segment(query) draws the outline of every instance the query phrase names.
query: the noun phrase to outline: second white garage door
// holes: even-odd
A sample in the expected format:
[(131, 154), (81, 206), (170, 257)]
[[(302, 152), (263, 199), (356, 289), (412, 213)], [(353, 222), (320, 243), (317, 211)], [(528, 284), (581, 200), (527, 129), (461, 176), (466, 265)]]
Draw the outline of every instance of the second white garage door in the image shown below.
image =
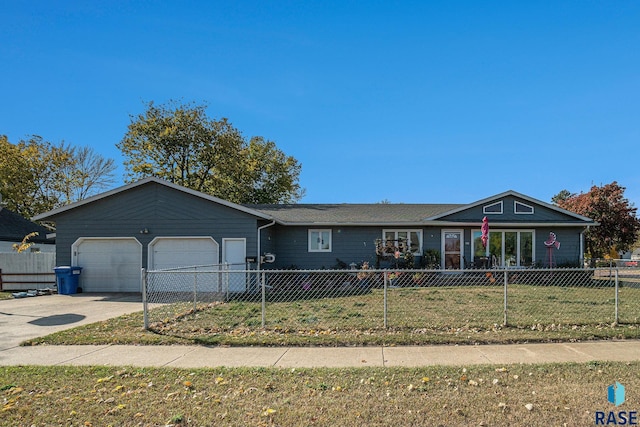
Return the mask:
[(149, 245), (149, 269), (154, 270), (182, 267), (201, 266), (210, 266), (219, 264), (219, 247), (217, 242), (210, 237), (156, 237)]
[(155, 274), (157, 278), (155, 283), (157, 290), (169, 292), (191, 292), (195, 289), (199, 292), (218, 292), (222, 291), (219, 273), (219, 244), (210, 237), (157, 237), (149, 245), (148, 265), (150, 270), (174, 270)]
[(84, 292), (141, 292), (142, 245), (134, 238), (80, 238), (72, 246), (72, 263), (76, 266), (82, 267), (79, 283)]

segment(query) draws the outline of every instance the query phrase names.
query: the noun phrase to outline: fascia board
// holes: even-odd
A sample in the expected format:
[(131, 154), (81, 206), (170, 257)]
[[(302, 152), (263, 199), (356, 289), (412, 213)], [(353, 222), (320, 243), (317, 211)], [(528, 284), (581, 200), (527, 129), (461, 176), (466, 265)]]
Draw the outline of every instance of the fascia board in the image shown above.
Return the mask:
[(399, 222), (339, 222), (341, 223), (333, 222), (289, 222), (276, 219), (276, 221), (279, 225), (288, 226), (311, 226), (315, 227), (320, 226), (344, 227), (348, 226), (363, 227), (361, 226), (376, 227), (388, 227), (392, 226), (399, 227), (422, 227), (430, 225), (424, 222), (415, 223)]
[[(517, 222), (513, 223), (493, 222), (493, 224), (490, 220), (489, 224), (490, 230), (492, 229), (509, 227), (514, 228), (530, 228), (553, 227), (574, 227), (581, 228), (591, 226), (599, 226), (600, 224), (596, 222), (584, 223), (542, 222), (535, 222), (521, 223)], [(480, 227), (483, 222), (464, 222), (442, 221), (431, 221), (428, 225), (432, 226), (463, 227)]]
[[(276, 219), (276, 223), (283, 226), (318, 227), (345, 227), (347, 226), (360, 227), (440, 227), (444, 226), (451, 227), (480, 227), (482, 222), (431, 221), (414, 223), (398, 222), (342, 222), (338, 223), (334, 222), (293, 222), (281, 221)], [(539, 222), (521, 223), (517, 222), (511, 223), (490, 223), (490, 227), (502, 227), (524, 228), (547, 227), (577, 227), (596, 226), (600, 224), (596, 222), (586, 223), (565, 223), (559, 222), (549, 223)]]

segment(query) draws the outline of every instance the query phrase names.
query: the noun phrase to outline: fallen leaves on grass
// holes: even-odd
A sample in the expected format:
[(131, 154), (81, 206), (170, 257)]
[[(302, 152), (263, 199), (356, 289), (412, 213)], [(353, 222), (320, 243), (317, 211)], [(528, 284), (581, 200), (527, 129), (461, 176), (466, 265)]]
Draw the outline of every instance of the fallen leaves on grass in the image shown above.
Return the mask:
[(276, 413), (277, 412), (276, 410), (271, 408), (268, 408), (262, 412), (262, 416), (270, 416)]

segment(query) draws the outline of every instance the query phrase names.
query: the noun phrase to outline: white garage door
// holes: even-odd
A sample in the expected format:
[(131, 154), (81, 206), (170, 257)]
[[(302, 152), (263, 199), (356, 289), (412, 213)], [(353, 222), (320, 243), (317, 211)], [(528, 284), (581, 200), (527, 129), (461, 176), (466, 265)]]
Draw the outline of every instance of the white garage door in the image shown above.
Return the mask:
[(218, 243), (210, 237), (156, 237), (149, 245), (149, 269), (153, 270), (197, 266), (210, 266), (219, 264), (219, 254)]
[(72, 263), (83, 268), (80, 277), (80, 285), (84, 292), (141, 292), (142, 245), (134, 238), (80, 238), (73, 245)]
[(222, 292), (219, 269), (219, 245), (212, 237), (157, 237), (149, 245), (148, 265), (150, 270), (157, 270), (176, 269), (175, 271), (165, 272), (157, 274), (155, 286), (165, 291), (186, 292), (192, 292), (195, 288), (196, 292)]

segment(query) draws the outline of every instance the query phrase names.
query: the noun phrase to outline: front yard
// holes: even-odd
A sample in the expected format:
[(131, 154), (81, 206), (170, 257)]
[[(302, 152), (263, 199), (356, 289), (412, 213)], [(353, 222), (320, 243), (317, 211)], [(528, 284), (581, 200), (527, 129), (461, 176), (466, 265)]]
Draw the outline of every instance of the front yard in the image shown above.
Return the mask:
[(615, 295), (611, 287), (544, 287), (524, 285), (510, 285), (508, 301), (508, 326), (504, 326), (504, 290), (499, 286), (422, 288), (398, 288), (387, 291), (386, 329), (384, 314), (385, 301), (382, 290), (374, 289), (365, 294), (328, 298), (302, 298), (265, 303), (265, 325), (263, 329), (261, 301), (233, 301), (198, 305), (195, 311), (191, 302), (161, 305), (150, 311), (150, 331), (144, 330), (142, 312), (57, 333), (46, 337), (30, 340), (27, 344), (179, 344), (289, 346), (413, 345), (454, 343), (463, 344), (568, 341), (578, 340), (639, 338), (640, 288), (621, 288), (619, 296), (620, 323), (615, 325)]
[(609, 411), (614, 406), (607, 402), (607, 387), (617, 380), (627, 388), (626, 410), (637, 410), (640, 363), (591, 363), (580, 364), (517, 365), (454, 367), (318, 369), (235, 368), (199, 369), (174, 369), (58, 366), (54, 367), (0, 367), (0, 417), (2, 425), (20, 426), (43, 425), (102, 426), (203, 426), (207, 425), (296, 426), (378, 426), (401, 425), (530, 426), (595, 425), (595, 411)]

